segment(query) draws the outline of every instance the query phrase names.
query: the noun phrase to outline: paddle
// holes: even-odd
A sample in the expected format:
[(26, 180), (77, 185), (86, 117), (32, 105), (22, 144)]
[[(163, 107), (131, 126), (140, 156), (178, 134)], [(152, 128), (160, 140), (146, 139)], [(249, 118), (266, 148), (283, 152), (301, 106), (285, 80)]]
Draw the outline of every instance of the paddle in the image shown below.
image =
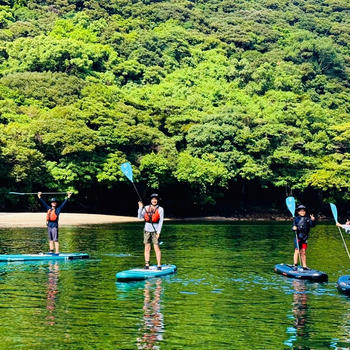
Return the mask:
[(296, 206), (294, 197), (290, 196), (286, 198), (286, 203), (287, 207), (291, 213), (291, 214), (294, 219), (295, 214), (295, 210)]
[[(13, 192), (8, 192), (8, 194), (15, 195), (36, 195), (39, 193), (37, 192), (33, 193), (29, 193)], [(66, 192), (41, 192), (41, 194), (45, 194), (49, 195), (48, 194), (52, 195), (55, 194), (55, 195), (60, 194), (66, 194)]]
[(128, 162), (124, 162), (126, 163), (121, 164), (120, 168), (122, 172), (130, 181), (132, 183), (135, 190), (138, 196), (140, 201), (143, 202), (141, 197), (133, 181), (133, 172), (131, 164)]
[[(338, 223), (338, 214), (336, 205), (332, 203), (330, 203), (331, 210), (336, 224)], [(345, 248), (348, 256), (350, 260), (350, 254), (343, 236), (341, 232), (341, 230), (339, 226), (337, 226), (341, 237)]]
[[(287, 207), (291, 213), (293, 218), (294, 218), (295, 214), (295, 210), (296, 206), (294, 197), (290, 196), (286, 198), (286, 203)], [(298, 251), (299, 261), (302, 266), (302, 264), (300, 252), (298, 240), (297, 233), (297, 231), (295, 231), (295, 235), (296, 243)]]
[[(133, 185), (134, 188), (138, 196), (140, 201), (143, 203), (143, 201), (134, 183), (133, 178), (133, 172), (131, 164), (129, 162), (125, 162), (121, 164), (120, 168), (122, 172), (130, 181)], [(156, 231), (152, 222), (151, 223), (151, 224), (155, 232), (157, 232)], [(163, 243), (164, 242), (159, 242), (159, 245), (162, 245)]]
[(336, 223), (338, 223), (338, 214), (336, 205), (332, 203), (330, 203), (331, 210), (333, 215), (333, 217)]

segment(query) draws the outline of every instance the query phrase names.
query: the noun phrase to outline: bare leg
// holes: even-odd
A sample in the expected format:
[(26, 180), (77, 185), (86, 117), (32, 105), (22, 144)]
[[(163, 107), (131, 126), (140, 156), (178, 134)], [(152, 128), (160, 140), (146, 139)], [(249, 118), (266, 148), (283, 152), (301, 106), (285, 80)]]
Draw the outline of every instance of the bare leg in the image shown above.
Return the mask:
[(301, 257), (302, 265), (303, 267), (307, 267), (306, 262), (306, 253), (305, 249), (301, 249)]
[(298, 249), (295, 249), (294, 256), (294, 265), (298, 265), (299, 252)]
[(151, 245), (150, 243), (146, 243), (145, 246), (144, 252), (144, 256), (146, 264), (147, 266), (147, 262), (149, 265), (150, 259), (150, 255)]
[(57, 241), (54, 242), (55, 249), (55, 253), (58, 254), (59, 254), (59, 242)]
[(161, 266), (161, 251), (158, 244), (154, 244), (154, 248), (156, 256), (157, 261), (157, 265), (160, 266)]
[(49, 250), (52, 251), (54, 250), (54, 242), (50, 240), (49, 243)]

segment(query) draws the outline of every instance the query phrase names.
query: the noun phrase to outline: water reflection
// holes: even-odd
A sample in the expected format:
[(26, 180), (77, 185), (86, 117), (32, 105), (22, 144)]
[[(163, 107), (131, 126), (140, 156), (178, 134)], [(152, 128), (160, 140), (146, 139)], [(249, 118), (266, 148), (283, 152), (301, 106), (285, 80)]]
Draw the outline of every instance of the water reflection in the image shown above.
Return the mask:
[[(54, 262), (41, 262), (0, 264), (0, 301), (1, 313), (0, 324), (1, 350), (28, 349), (83, 350), (151, 349), (202, 350), (206, 349), (235, 350), (265, 349), (272, 350), (288, 349), (339, 350), (350, 349), (350, 305), (348, 297), (336, 293), (335, 282), (340, 275), (339, 267), (342, 257), (337, 258), (341, 242), (329, 240), (330, 227), (318, 225), (313, 232), (313, 247), (310, 258), (321, 270), (326, 266), (331, 282), (322, 284), (290, 280), (274, 274), (270, 268), (278, 261), (286, 261), (290, 257), (286, 247), (290, 242), (289, 226), (256, 226), (251, 229), (249, 225), (172, 225), (167, 225), (167, 245), (163, 248), (168, 260), (175, 261), (181, 269), (177, 275), (162, 278), (157, 284), (157, 280), (114, 284), (116, 270), (123, 270), (142, 262), (142, 255), (122, 258), (103, 255), (121, 252), (141, 251), (142, 245), (129, 238), (140, 229), (134, 225), (77, 229), (63, 228), (62, 245), (71, 251), (80, 246), (99, 259), (65, 262), (58, 262), (59, 272)], [(16, 250), (22, 236), (31, 238), (32, 245), (44, 250), (46, 242), (34, 231), (23, 230), (21, 237), (11, 235), (12, 231), (0, 230), (0, 236), (11, 250), (2, 250), (9, 253)], [(76, 241), (71, 244), (71, 238), (77, 236)]]
[(137, 340), (137, 349), (159, 349), (158, 343), (163, 340), (164, 324), (164, 318), (161, 309), (162, 280), (161, 278), (154, 280), (146, 280), (144, 288), (144, 296), (143, 315), (142, 324), (139, 330), (141, 332), (141, 336)]
[(303, 345), (308, 340), (309, 336), (309, 332), (307, 326), (308, 316), (307, 293), (307, 282), (299, 280), (293, 280), (292, 284), (294, 289), (293, 298), (292, 311), (294, 322), (294, 326), (287, 329), (287, 333), (291, 335), (285, 343), (287, 345), (294, 349), (306, 350), (310, 348)]
[(294, 325), (296, 329), (297, 337), (307, 337), (309, 332), (305, 328), (307, 320), (307, 315), (308, 307), (307, 302), (306, 285), (304, 281), (294, 280), (293, 283), (294, 292), (293, 297), (293, 312), (295, 319)]
[(46, 308), (48, 313), (46, 318), (47, 322), (47, 324), (51, 326), (55, 325), (55, 321), (56, 317), (55, 314), (56, 304), (56, 300), (58, 296), (59, 291), (58, 290), (59, 266), (60, 265), (56, 262), (57, 263), (52, 263), (50, 262), (48, 266), (48, 272), (47, 295), (47, 299)]

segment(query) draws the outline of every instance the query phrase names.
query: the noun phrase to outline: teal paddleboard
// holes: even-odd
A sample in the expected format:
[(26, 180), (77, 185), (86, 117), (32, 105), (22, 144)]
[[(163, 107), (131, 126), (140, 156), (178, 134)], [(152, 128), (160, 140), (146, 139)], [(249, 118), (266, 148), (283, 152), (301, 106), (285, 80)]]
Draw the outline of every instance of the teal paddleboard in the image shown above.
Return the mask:
[(148, 279), (151, 278), (164, 276), (166, 275), (175, 273), (177, 269), (175, 265), (162, 265), (162, 269), (158, 271), (156, 266), (150, 266), (150, 269), (136, 268), (119, 272), (116, 275), (117, 280), (123, 282), (142, 280)]
[(0, 255), (0, 262), (22, 261), (28, 261), (49, 260), (66, 260), (81, 259), (85, 259), (89, 258), (89, 255), (85, 253), (61, 253), (57, 255), (50, 254), (46, 253), (41, 253), (43, 254), (8, 254)]

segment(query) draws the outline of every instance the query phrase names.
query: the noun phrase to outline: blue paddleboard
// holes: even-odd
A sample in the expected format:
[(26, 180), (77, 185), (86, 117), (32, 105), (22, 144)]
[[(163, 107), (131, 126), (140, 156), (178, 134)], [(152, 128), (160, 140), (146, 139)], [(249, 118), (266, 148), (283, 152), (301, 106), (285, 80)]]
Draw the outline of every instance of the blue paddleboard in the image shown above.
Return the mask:
[(277, 264), (274, 268), (275, 272), (284, 276), (291, 278), (299, 279), (322, 282), (326, 282), (328, 280), (328, 276), (326, 273), (316, 270), (311, 269), (307, 270), (305, 270), (300, 266), (295, 270), (293, 269), (293, 265), (285, 264)]
[(346, 275), (339, 277), (339, 278), (337, 282), (337, 287), (339, 291), (340, 292), (344, 294), (350, 295), (350, 275)]
[(61, 253), (58, 255), (54, 255), (46, 253), (45, 253), (40, 254), (8, 254), (0, 255), (0, 262), (22, 261), (28, 261), (49, 260), (66, 260), (81, 259), (85, 259), (89, 258), (89, 255), (85, 253)]
[(155, 277), (159, 277), (175, 273), (177, 269), (175, 265), (162, 265), (162, 270), (157, 270), (157, 266), (150, 266), (150, 269), (136, 268), (119, 272), (116, 275), (117, 280), (123, 282), (132, 281), (143, 280)]

